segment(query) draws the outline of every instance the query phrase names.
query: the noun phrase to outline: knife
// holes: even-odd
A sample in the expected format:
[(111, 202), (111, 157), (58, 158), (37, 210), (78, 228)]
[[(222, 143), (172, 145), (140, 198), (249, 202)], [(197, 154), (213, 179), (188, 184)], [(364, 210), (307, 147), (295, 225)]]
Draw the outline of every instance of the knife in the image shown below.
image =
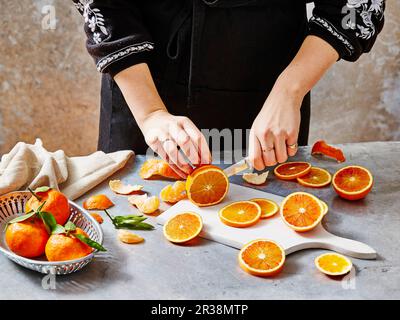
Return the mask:
[(229, 177), (230, 177), (239, 173), (245, 170), (250, 169), (252, 170), (253, 168), (250, 163), (248, 159), (249, 158), (245, 158), (240, 161), (228, 167), (223, 170), (225, 174)]

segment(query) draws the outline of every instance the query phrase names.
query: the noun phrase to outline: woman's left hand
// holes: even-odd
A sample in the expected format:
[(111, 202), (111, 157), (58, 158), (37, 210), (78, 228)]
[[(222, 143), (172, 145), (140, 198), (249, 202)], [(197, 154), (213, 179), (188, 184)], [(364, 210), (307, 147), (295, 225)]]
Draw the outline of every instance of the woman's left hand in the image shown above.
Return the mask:
[(297, 151), (297, 145), (300, 123), (300, 109), (304, 95), (299, 93), (301, 90), (289, 90), (286, 85), (280, 84), (278, 80), (265, 102), (261, 110), (253, 123), (250, 133), (249, 146), (249, 159), (253, 166), (257, 170), (262, 170), (266, 167), (275, 165), (277, 162), (282, 163), (288, 159), (288, 156), (294, 156)]

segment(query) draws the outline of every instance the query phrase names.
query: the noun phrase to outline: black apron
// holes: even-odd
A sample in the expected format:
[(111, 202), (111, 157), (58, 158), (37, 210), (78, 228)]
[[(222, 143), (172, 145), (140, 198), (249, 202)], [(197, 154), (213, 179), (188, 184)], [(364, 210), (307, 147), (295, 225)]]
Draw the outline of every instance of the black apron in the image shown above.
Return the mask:
[[(156, 83), (157, 88), (170, 113), (189, 117), (199, 129), (219, 130), (228, 129), (241, 129), (241, 138), (244, 142), (253, 122), (263, 105), (277, 78), (294, 57), (301, 45), (307, 33), (306, 9), (303, 2), (279, 0), (225, 0), (215, 1), (196, 0), (190, 1), (176, 13), (169, 26), (169, 37), (155, 42), (161, 44), (148, 64)], [(146, 153), (148, 147), (119, 88), (110, 75), (104, 74), (102, 79), (100, 124), (98, 149), (107, 152), (111, 152), (123, 149), (130, 149), (139, 154)], [(302, 103), (300, 132), (298, 141), (299, 145), (307, 145), (310, 116), (310, 94), (307, 94)], [(153, 23), (154, 34), (157, 34), (157, 27)], [(152, 21), (158, 21), (153, 16)], [(222, 147), (223, 143), (217, 145)]]

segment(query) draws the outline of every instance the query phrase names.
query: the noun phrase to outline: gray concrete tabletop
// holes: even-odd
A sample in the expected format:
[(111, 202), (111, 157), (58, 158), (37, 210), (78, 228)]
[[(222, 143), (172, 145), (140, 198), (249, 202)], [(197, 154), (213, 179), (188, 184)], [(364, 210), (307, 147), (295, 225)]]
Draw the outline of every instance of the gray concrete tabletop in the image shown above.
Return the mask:
[[(269, 175), (266, 185), (257, 188), (284, 196), (292, 192), (301, 190), (313, 193), (328, 203), (329, 212), (322, 222), (327, 230), (337, 235), (361, 241), (373, 247), (378, 253), (377, 260), (362, 260), (351, 258), (356, 270), (343, 279), (332, 279), (318, 272), (314, 265), (314, 258), (327, 250), (310, 249), (291, 254), (287, 258), (283, 272), (273, 278), (258, 278), (243, 272), (237, 264), (238, 250), (221, 244), (203, 239), (190, 246), (178, 246), (167, 241), (162, 234), (162, 227), (156, 223), (151, 215), (147, 220), (157, 226), (154, 231), (134, 231), (145, 238), (145, 242), (137, 245), (128, 245), (119, 242), (114, 228), (105, 215), (102, 227), (105, 235), (104, 245), (109, 251), (99, 255), (87, 266), (79, 272), (65, 276), (57, 276), (53, 286), (43, 279), (43, 275), (23, 268), (0, 255), (0, 299), (7, 299), (400, 299), (400, 142), (375, 142), (340, 145), (348, 160), (343, 164), (310, 156), (310, 147), (301, 148), (294, 159), (308, 161), (314, 165), (328, 169), (332, 173), (347, 164), (361, 165), (370, 169), (375, 178), (373, 190), (364, 200), (349, 202), (338, 197), (331, 186), (319, 189), (304, 188), (296, 183), (276, 180), (273, 174)], [(131, 184), (142, 184), (148, 193), (157, 195), (163, 186), (172, 182), (156, 180), (142, 181), (137, 172), (145, 158), (138, 156), (112, 177)], [(90, 195), (104, 193), (116, 204), (110, 211), (115, 216), (139, 212), (127, 202), (126, 196), (116, 195), (109, 189), (107, 180), (76, 201), (80, 204)], [(234, 176), (231, 182), (245, 185), (240, 176)]]

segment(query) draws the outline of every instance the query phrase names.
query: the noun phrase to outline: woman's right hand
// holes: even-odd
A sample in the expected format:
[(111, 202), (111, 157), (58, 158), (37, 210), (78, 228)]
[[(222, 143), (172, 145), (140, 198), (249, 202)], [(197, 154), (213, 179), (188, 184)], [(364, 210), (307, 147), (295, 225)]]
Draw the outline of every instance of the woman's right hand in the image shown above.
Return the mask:
[(164, 110), (157, 110), (149, 114), (139, 123), (138, 123), (144, 136), (146, 142), (156, 153), (170, 164), (171, 168), (183, 178), (190, 174), (193, 169), (179, 151), (178, 146), (193, 165), (208, 164), (211, 162), (211, 154), (204, 136), (189, 118), (181, 116), (175, 116)]

